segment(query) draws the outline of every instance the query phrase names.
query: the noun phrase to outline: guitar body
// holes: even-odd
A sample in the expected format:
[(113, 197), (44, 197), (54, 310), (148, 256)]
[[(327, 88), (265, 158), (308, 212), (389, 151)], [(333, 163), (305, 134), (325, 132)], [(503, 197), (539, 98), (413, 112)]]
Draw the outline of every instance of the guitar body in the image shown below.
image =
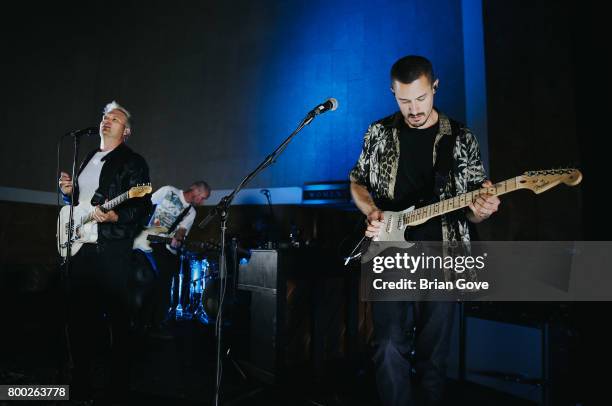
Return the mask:
[[(89, 204), (82, 203), (74, 207), (73, 214), (73, 222), (72, 243), (71, 256), (75, 255), (84, 243), (96, 243), (98, 239), (98, 225), (93, 218), (94, 208)], [(60, 211), (57, 222), (57, 231), (56, 235), (59, 254), (65, 259), (67, 255), (70, 213), (70, 206), (64, 206)], [(138, 198), (151, 193), (152, 189), (150, 184), (133, 186), (130, 190), (99, 206), (102, 211), (107, 212), (128, 199)]]
[[(93, 222), (89, 222), (81, 225), (80, 219), (85, 217), (93, 211), (92, 206), (81, 204), (74, 207), (73, 213), (75, 226), (73, 233), (71, 255), (74, 256), (79, 250), (84, 243), (96, 243), (98, 238), (97, 227), (97, 223)], [(58, 252), (64, 259), (67, 255), (68, 230), (70, 211), (70, 206), (66, 204), (60, 211), (57, 223)]]
[(146, 252), (150, 252), (153, 250), (151, 246), (151, 241), (147, 238), (152, 235), (156, 236), (165, 235), (169, 230), (165, 227), (150, 227), (143, 230), (134, 240), (133, 249), (137, 249)]
[(413, 206), (400, 212), (388, 211), (383, 211), (384, 224), (378, 236), (374, 237), (370, 243), (366, 252), (362, 254), (362, 262), (368, 262), (385, 249), (392, 248), (407, 249), (413, 246), (415, 244), (405, 240), (404, 235), (407, 226), (401, 222), (401, 216), (413, 212), (416, 206)]
[(415, 205), (409, 208), (400, 212), (388, 211), (383, 211), (384, 225), (378, 236), (373, 238), (373, 241), (386, 242), (405, 242), (404, 233), (407, 226), (401, 223), (401, 216), (415, 210)]

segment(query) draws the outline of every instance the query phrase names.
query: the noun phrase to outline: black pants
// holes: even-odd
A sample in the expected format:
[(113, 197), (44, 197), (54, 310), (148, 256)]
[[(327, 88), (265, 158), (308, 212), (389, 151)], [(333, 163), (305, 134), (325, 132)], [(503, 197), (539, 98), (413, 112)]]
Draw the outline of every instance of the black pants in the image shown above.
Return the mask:
[(179, 268), (179, 257), (168, 251), (165, 245), (159, 244), (154, 244), (153, 256), (155, 260), (158, 273), (158, 278), (156, 279), (153, 291), (151, 306), (151, 319), (153, 327), (158, 326), (164, 322), (168, 316), (168, 311), (170, 304), (170, 291), (172, 283), (172, 277), (178, 274)]
[(375, 339), (374, 360), (378, 390), (383, 406), (404, 406), (420, 404), (416, 399), (422, 399), (425, 405), (438, 405), (442, 402), (445, 385), (447, 361), (455, 302), (426, 302), (373, 302), (373, 316)]
[[(118, 399), (123, 397), (129, 388), (130, 366), (130, 352), (129, 333), (130, 311), (128, 288), (128, 278), (131, 264), (132, 240), (85, 244), (72, 259), (68, 282), (68, 326), (70, 345), (74, 366), (71, 396), (77, 399), (92, 399), (92, 368), (94, 357), (104, 343), (110, 343), (110, 373), (108, 378), (106, 395)], [(107, 327), (110, 320), (110, 329)]]

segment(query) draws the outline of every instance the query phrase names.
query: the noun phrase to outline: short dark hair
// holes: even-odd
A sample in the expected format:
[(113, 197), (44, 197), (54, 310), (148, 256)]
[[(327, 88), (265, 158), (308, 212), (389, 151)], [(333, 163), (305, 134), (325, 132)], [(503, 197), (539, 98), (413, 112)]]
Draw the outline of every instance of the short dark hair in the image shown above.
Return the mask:
[(202, 189), (208, 191), (210, 194), (211, 190), (211, 189), (208, 183), (202, 180), (191, 183), (189, 190), (196, 189)]
[(401, 83), (408, 84), (416, 80), (422, 76), (426, 76), (432, 85), (434, 82), (434, 73), (432, 64), (427, 58), (415, 55), (408, 55), (396, 61), (393, 65), (390, 73), (392, 85), (394, 80), (396, 80)]

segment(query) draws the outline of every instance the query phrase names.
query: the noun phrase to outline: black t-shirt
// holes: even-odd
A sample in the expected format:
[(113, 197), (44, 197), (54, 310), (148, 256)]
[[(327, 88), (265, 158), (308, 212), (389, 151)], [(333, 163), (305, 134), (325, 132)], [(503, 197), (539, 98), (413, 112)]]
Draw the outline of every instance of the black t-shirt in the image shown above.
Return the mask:
[[(420, 207), (439, 200), (435, 188), (435, 174), (433, 164), (433, 149), (435, 138), (439, 129), (438, 123), (426, 129), (410, 128), (403, 122), (399, 131), (400, 154), (393, 201), (379, 202), (381, 210), (400, 211), (412, 206)], [(405, 236), (407, 240), (426, 241), (442, 241), (442, 235), (440, 217), (437, 216), (418, 226), (408, 228)]]

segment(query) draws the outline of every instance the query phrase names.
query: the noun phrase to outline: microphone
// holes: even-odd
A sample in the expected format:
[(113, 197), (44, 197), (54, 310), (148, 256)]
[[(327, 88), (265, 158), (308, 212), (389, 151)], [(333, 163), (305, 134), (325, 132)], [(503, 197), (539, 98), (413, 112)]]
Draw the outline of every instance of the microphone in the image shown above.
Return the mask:
[(72, 131), (68, 133), (65, 134), (65, 136), (69, 136), (76, 137), (86, 136), (99, 135), (100, 131), (98, 127), (89, 127), (84, 129)]
[(332, 111), (336, 110), (338, 106), (338, 102), (335, 98), (331, 98), (326, 101), (325, 102), (320, 104), (310, 111), (308, 114), (309, 117), (313, 117), (323, 113), (327, 111)]

